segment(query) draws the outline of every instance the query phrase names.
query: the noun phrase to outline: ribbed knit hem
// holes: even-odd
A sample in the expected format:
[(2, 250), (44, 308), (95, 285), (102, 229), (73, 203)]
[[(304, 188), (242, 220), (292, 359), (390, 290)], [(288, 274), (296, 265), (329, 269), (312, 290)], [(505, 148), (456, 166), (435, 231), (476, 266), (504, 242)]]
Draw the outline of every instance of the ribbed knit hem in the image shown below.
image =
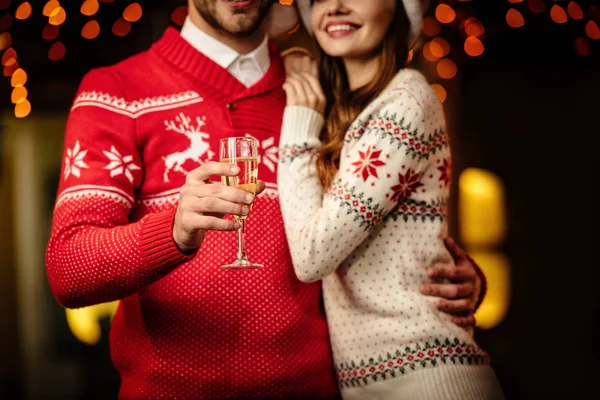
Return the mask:
[(428, 368), (408, 373), (404, 375), (357, 388), (342, 389), (342, 396), (344, 400), (386, 399), (395, 400), (506, 400), (502, 389), (492, 368), (488, 365), (452, 365)]
[(321, 114), (314, 110), (304, 106), (287, 106), (284, 111), (282, 127), (282, 132), (280, 146), (301, 145), (307, 144), (310, 148), (320, 147), (321, 143), (319, 137), (325, 120)]
[(149, 214), (142, 219), (142, 227), (140, 233), (140, 245), (143, 257), (149, 270), (164, 269), (168, 270), (193, 259), (196, 252), (189, 254), (183, 253), (177, 246), (173, 238), (173, 226), (176, 209), (159, 213)]

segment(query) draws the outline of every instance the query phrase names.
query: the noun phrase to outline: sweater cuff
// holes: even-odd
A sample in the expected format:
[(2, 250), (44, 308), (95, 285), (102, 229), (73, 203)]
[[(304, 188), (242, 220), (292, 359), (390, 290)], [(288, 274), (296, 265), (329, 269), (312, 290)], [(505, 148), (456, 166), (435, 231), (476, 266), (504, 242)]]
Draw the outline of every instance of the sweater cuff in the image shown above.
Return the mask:
[(142, 225), (140, 233), (140, 244), (142, 256), (148, 269), (150, 270), (163, 269), (169, 270), (193, 259), (197, 252), (187, 254), (182, 252), (177, 246), (173, 238), (173, 226), (176, 209), (159, 213), (150, 214), (142, 219)]
[(284, 111), (282, 126), (281, 147), (293, 145), (308, 145), (309, 148), (317, 148), (321, 146), (319, 138), (324, 122), (323, 116), (318, 112), (310, 108), (303, 106), (287, 106)]

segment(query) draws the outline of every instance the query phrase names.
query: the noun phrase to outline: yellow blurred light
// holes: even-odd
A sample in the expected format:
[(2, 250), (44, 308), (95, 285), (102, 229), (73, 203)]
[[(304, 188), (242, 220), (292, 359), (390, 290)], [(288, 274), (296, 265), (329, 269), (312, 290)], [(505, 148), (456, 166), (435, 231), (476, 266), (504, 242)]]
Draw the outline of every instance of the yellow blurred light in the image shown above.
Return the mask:
[(48, 40), (54, 40), (59, 35), (60, 29), (58, 26), (56, 26), (48, 24), (44, 28), (42, 34), (43, 39)]
[(20, 69), (15, 70), (11, 78), (11, 86), (14, 87), (19, 87), (24, 86), (28, 79), (27, 74), (23, 69), (19, 68)]
[(493, 250), (481, 250), (469, 249), (468, 253), (479, 266), (485, 275), (487, 284), (486, 293), (483, 301), (474, 315), (479, 328), (486, 329), (490, 329), (496, 327), (505, 317), (510, 307), (511, 280), (510, 263), (507, 257), (501, 253)]
[(2, 57), (2, 65), (8, 67), (16, 63), (17, 61), (17, 54), (13, 47), (9, 47), (4, 53)]
[(113, 24), (112, 31), (116, 36), (125, 36), (130, 32), (131, 28), (131, 24), (127, 21), (122, 18), (120, 18)]
[(31, 110), (31, 105), (29, 101), (25, 100), (15, 105), (14, 115), (18, 118), (24, 118), (30, 114)]
[(99, 8), (99, 4), (98, 0), (85, 0), (83, 4), (81, 5), (80, 12), (84, 15), (88, 16), (92, 16), (96, 14), (98, 12)]
[(18, 104), (26, 100), (28, 94), (27, 90), (24, 86), (20, 86), (14, 88), (11, 95), (11, 102), (14, 104)]
[(567, 9), (567, 11), (570, 17), (575, 20), (580, 20), (584, 18), (584, 14), (583, 11), (579, 5), (579, 4), (574, 1), (572, 1), (568, 4)]
[(445, 101), (447, 97), (447, 93), (445, 89), (442, 85), (438, 84), (432, 84), (431, 86), (434, 90), (442, 103), (445, 102)]
[(31, 4), (30, 3), (26, 1), (26, 2), (22, 3), (17, 9), (15, 13), (15, 18), (20, 20), (24, 20), (31, 16), (32, 10)]
[(436, 70), (439, 76), (444, 79), (450, 79), (454, 78), (457, 72), (457, 66), (452, 60), (448, 58), (444, 58), (438, 62)]
[(555, 22), (559, 24), (563, 24), (567, 22), (568, 20), (567, 14), (563, 8), (557, 4), (555, 4), (551, 9), (550, 13), (551, 19)]
[(484, 51), (484, 46), (480, 39), (474, 36), (470, 36), (465, 40), (464, 47), (465, 53), (472, 57), (476, 57), (481, 55)]
[(131, 22), (135, 22), (139, 20), (142, 16), (142, 7), (137, 3), (131, 3), (123, 12), (123, 17), (126, 21)]
[(460, 201), (459, 206), (460, 235), (463, 241), (471, 246), (494, 246), (500, 244), (506, 234), (505, 218), (504, 187), (499, 177), (489, 171), (473, 168), (468, 168), (460, 175), (459, 182)]
[(506, 15), (506, 20), (508, 25), (513, 28), (518, 28), (522, 27), (525, 23), (523, 16), (519, 11), (513, 8), (509, 9)]
[(49, 59), (55, 61), (61, 60), (65, 56), (66, 52), (66, 49), (63, 43), (59, 41), (56, 41), (51, 47), (48, 54)]
[(49, 18), (49, 23), (52, 25), (58, 26), (62, 24), (63, 24), (66, 19), (66, 13), (64, 9), (65, 8), (59, 7), (57, 12), (55, 13), (53, 12)]
[(596, 23), (597, 22), (595, 22), (591, 20), (589, 21), (588, 21), (585, 27), (585, 31), (588, 37), (591, 39), (595, 40), (600, 39), (600, 29)]
[(422, 30), (425, 35), (431, 37), (438, 36), (441, 31), (441, 26), (439, 22), (434, 18), (430, 16), (428, 16), (423, 19), (422, 26)]
[(8, 48), (12, 45), (12, 37), (9, 32), (5, 32), (0, 34), (0, 51), (2, 51)]
[(50, 16), (55, 15), (59, 12), (60, 6), (60, 5), (59, 1), (55, 0), (49, 0), (45, 5), (42, 11), (42, 14), (47, 17), (52, 17)]
[(98, 343), (101, 337), (102, 332), (100, 322), (104, 318), (112, 319), (118, 307), (119, 301), (113, 302), (77, 309), (65, 309), (66, 315), (67, 323), (73, 335), (80, 341), (89, 345), (94, 345)]
[(81, 36), (87, 39), (95, 39), (100, 33), (100, 26), (97, 21), (93, 20), (91, 20), (86, 23), (82, 29)]
[(439, 22), (447, 24), (450, 23), (455, 20), (456, 16), (456, 14), (453, 8), (446, 4), (440, 4), (436, 7), (435, 14), (436, 18)]
[(171, 20), (177, 25), (182, 26), (188, 13), (187, 6), (181, 6), (177, 8), (171, 13)]

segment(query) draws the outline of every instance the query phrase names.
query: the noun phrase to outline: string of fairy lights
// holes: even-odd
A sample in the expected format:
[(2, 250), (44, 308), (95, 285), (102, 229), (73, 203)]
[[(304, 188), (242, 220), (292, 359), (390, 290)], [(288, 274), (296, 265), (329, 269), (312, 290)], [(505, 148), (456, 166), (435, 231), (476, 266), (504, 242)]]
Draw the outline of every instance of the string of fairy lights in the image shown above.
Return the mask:
[[(417, 53), (430, 65), (439, 79), (432, 85), (442, 101), (446, 101), (447, 93), (442, 81), (452, 79), (457, 75), (458, 69), (456, 56), (479, 57), (485, 52), (486, 29), (483, 23), (479, 20), (470, 0), (434, 0), (431, 14), (423, 20), (423, 42), (409, 55), (413, 59)], [(48, 21), (41, 31), (41, 38), (48, 42), (48, 59), (53, 62), (61, 61), (65, 56), (67, 49), (59, 37), (61, 28), (69, 19), (66, 11), (58, 0), (39, 2), (0, 0), (0, 50), (3, 75), (10, 80), (12, 89), (11, 96), (15, 117), (24, 118), (31, 114), (32, 105), (28, 99), (26, 66), (19, 64), (17, 49), (13, 44), (13, 39), (10, 32), (11, 25), (27, 20), (34, 13), (41, 13)], [(573, 51), (577, 56), (586, 57), (592, 53), (591, 41), (600, 40), (600, 8), (595, 5), (581, 6), (582, 0), (501, 0), (506, 2), (505, 22), (511, 29), (523, 29), (528, 19), (544, 15), (557, 24), (574, 23), (581, 27), (580, 34), (573, 39)], [(136, 1), (112, 0), (80, 0), (80, 13), (89, 18), (81, 30), (81, 38), (88, 40), (96, 39), (106, 27), (102, 27), (95, 17), (103, 3), (111, 3), (122, 8), (121, 16), (113, 22), (110, 31), (114, 36), (123, 37), (129, 35), (133, 24), (141, 19), (144, 14), (142, 5)], [(181, 26), (187, 14), (187, 6), (178, 6), (173, 9), (170, 16), (173, 23)], [(459, 35), (463, 43), (462, 49), (452, 51), (449, 41), (444, 37), (449, 31)], [(292, 4), (294, 0), (279, 0), (283, 4)], [(288, 34), (297, 31), (297, 27)]]

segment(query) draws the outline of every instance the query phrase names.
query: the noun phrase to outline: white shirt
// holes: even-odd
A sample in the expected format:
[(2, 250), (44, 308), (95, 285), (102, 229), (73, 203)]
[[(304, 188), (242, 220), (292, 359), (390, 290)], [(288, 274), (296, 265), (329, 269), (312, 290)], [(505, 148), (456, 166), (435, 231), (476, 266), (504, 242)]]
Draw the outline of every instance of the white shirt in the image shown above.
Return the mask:
[(247, 54), (240, 54), (235, 50), (209, 35), (200, 29), (187, 17), (181, 30), (181, 36), (195, 48), (217, 64), (226, 69), (237, 79), (247, 87), (252, 86), (264, 77), (270, 66), (270, 58), (268, 44), (268, 37), (266, 36), (261, 44), (251, 52)]

